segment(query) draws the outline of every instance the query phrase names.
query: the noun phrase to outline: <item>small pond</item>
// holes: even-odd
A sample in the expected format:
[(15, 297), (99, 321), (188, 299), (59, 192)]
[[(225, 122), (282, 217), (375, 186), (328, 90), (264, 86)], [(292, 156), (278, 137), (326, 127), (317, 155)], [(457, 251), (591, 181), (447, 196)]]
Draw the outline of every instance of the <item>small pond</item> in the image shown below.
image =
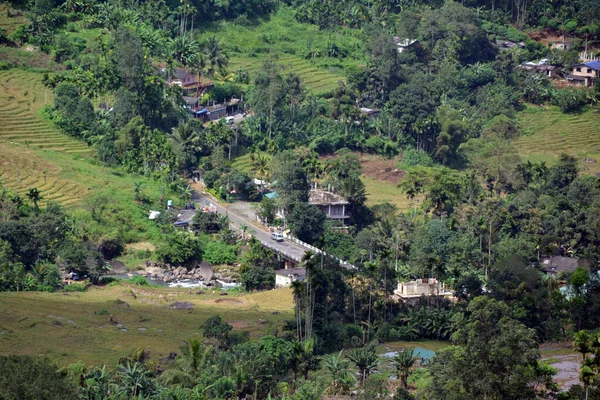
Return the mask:
[[(417, 347), (413, 349), (415, 354), (416, 355), (426, 361), (430, 361), (435, 356), (435, 352), (425, 349)], [(381, 355), (383, 357), (392, 358), (396, 356), (399, 352), (397, 351), (390, 351), (392, 352), (388, 352)]]

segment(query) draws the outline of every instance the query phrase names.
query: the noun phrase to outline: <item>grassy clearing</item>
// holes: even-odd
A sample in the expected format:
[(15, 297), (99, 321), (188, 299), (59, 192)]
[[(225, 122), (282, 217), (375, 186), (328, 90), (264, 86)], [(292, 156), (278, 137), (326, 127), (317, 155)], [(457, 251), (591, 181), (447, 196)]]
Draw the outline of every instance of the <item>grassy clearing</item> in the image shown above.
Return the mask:
[[(264, 20), (256, 21), (250, 26), (244, 26), (230, 22), (221, 22), (202, 31), (199, 37), (201, 41), (212, 35), (216, 35), (222, 42), (230, 57), (230, 69), (244, 68), (252, 74), (256, 73), (269, 55), (279, 56), (278, 62), (298, 74), (309, 88), (318, 93), (327, 92), (335, 88), (339, 80), (343, 80), (343, 71), (345, 67), (365, 62), (365, 36), (356, 30), (341, 28), (335, 32), (319, 29), (313, 25), (300, 23), (293, 17), (293, 9), (281, 6), (279, 11)], [(339, 56), (329, 58), (327, 50), (332, 45), (336, 46)]]
[[(345, 81), (341, 68), (329, 68), (326, 70), (315, 67), (306, 61), (295, 56), (286, 55), (277, 59), (277, 62), (285, 68), (298, 74), (306, 87), (316, 93), (326, 93), (335, 89), (338, 85), (338, 81)], [(266, 56), (252, 58), (232, 57), (230, 63), (230, 68), (234, 70), (240, 68), (244, 68), (252, 75), (259, 71), (262, 65), (266, 61)]]
[[(0, 294), (0, 342), (0, 354), (21, 354), (46, 355), (65, 364), (81, 361), (88, 365), (115, 364), (120, 357), (131, 355), (138, 348), (149, 350), (152, 359), (156, 360), (178, 350), (181, 343), (200, 334), (200, 327), (209, 316), (219, 314), (237, 330), (248, 330), (253, 338), (267, 334), (283, 320), (291, 317), (293, 313), (293, 301), (290, 289), (280, 289), (254, 294), (220, 296), (209, 291), (202, 295), (191, 294), (186, 290), (176, 289), (139, 287), (123, 284), (113, 287), (95, 288), (83, 293), (47, 293), (33, 292)], [(176, 301), (193, 303), (193, 310), (179, 310), (168, 307)], [(110, 316), (122, 326), (110, 323)], [(118, 304), (115, 300), (120, 300), (128, 304)]]
[(595, 161), (600, 161), (600, 112), (596, 109), (588, 110), (580, 114), (563, 114), (558, 107), (548, 107), (528, 106), (519, 116), (519, 122), (525, 134), (514, 142), (515, 146), (523, 158), (533, 161), (545, 161), (550, 165), (556, 162), (560, 154), (564, 152), (580, 158), (580, 166), (584, 174), (595, 174), (600, 173), (600, 164)]
[[(395, 184), (385, 181), (377, 180), (367, 176), (362, 176), (361, 178), (366, 188), (367, 196), (367, 200), (366, 202), (367, 206), (371, 206), (387, 202), (396, 206), (400, 212), (405, 212), (414, 208), (415, 204), (414, 200), (410, 200), (406, 196)], [(417, 201), (417, 207), (420, 205)]]
[(9, 35), (11, 35), (17, 29), (19, 25), (27, 24), (28, 21), (21, 11), (12, 10), (10, 12), (20, 14), (18, 15), (9, 16), (9, 11), (11, 9), (8, 2), (2, 2), (0, 5), (0, 27), (6, 30)]

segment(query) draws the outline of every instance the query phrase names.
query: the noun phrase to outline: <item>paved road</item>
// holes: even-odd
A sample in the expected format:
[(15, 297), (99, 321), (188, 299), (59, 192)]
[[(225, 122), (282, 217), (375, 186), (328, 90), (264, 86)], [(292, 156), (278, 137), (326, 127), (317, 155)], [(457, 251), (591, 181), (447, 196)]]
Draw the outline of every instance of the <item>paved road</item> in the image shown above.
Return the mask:
[(271, 239), (270, 232), (266, 231), (249, 219), (236, 213), (235, 210), (229, 209), (217, 203), (204, 194), (194, 190), (193, 193), (193, 200), (199, 208), (207, 202), (215, 206), (219, 214), (228, 215), (230, 223), (233, 229), (239, 230), (241, 225), (246, 225), (251, 232), (261, 243), (267, 247), (272, 248), (292, 259), (300, 262), (307, 249), (300, 245), (286, 240), (282, 242), (277, 242)]

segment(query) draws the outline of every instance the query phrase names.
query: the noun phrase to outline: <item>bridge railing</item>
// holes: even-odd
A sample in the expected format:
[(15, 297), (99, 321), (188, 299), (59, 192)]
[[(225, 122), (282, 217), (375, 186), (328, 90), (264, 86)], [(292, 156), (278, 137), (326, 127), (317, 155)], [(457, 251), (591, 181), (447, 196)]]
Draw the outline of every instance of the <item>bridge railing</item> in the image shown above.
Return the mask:
[(322, 254), (333, 258), (339, 261), (341, 266), (348, 269), (357, 269), (357, 267), (333, 255), (329, 254), (322, 250), (316, 247), (302, 241), (290, 235), (285, 235), (287, 239), (308, 249), (318, 254)]

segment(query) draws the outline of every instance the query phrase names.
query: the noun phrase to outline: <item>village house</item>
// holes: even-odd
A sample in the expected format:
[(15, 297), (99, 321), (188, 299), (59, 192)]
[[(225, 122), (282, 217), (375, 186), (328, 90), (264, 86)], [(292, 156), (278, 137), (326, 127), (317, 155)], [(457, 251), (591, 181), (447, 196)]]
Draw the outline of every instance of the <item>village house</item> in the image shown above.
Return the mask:
[(415, 44), (419, 40), (415, 39), (412, 39), (408, 38), (402, 39), (398, 37), (393, 37), (393, 43), (397, 45), (398, 49), (398, 53), (401, 53), (406, 49)]
[(426, 278), (422, 279), (419, 279), (407, 282), (398, 282), (397, 288), (393, 293), (406, 301), (416, 301), (422, 296), (452, 297), (453, 293), (446, 288), (445, 283), (439, 281), (433, 278)]
[(360, 107), (360, 114), (366, 116), (368, 120), (372, 120), (378, 117), (379, 116), (381, 111), (378, 109), (373, 109), (364, 107)]
[(558, 76), (558, 70), (556, 66), (543, 64), (539, 64), (530, 62), (526, 62), (518, 66), (523, 70), (533, 74), (542, 74), (550, 78), (554, 78)]
[(202, 78), (198, 79), (197, 75), (191, 73), (181, 68), (176, 68), (173, 75), (169, 76), (165, 67), (160, 71), (163, 75), (168, 77), (168, 84), (171, 86), (179, 86), (183, 89), (184, 95), (201, 95), (206, 90), (214, 85), (214, 82), (210, 80)]
[(591, 87), (594, 80), (600, 77), (600, 61), (596, 60), (575, 65), (572, 68), (571, 74), (567, 75), (567, 80), (573, 84), (573, 85)]
[(309, 196), (309, 204), (313, 205), (320, 209), (324, 213), (328, 219), (339, 220), (345, 224), (343, 225), (348, 225), (350, 217), (350, 203), (341, 196), (331, 192), (319, 189), (315, 188), (311, 189)]
[(275, 272), (275, 278), (276, 280), (275, 285), (277, 288), (284, 287), (290, 287), (293, 282), (298, 281), (303, 281), (306, 276), (306, 270), (303, 268), (293, 268), (289, 269), (285, 269), (279, 270)]
[(577, 258), (557, 256), (545, 256), (540, 259), (541, 264), (541, 268), (543, 272), (556, 278), (561, 274), (571, 273), (579, 267), (579, 261)]
[(516, 43), (511, 41), (505, 40), (496, 40), (496, 46), (501, 50), (509, 50), (515, 48), (525, 48), (525, 43), (523, 42)]
[(569, 40), (564, 40), (564, 38), (561, 40), (563, 41), (552, 43), (551, 48), (553, 49), (562, 50), (567, 51), (565, 50), (570, 50), (573, 46), (573, 41)]

